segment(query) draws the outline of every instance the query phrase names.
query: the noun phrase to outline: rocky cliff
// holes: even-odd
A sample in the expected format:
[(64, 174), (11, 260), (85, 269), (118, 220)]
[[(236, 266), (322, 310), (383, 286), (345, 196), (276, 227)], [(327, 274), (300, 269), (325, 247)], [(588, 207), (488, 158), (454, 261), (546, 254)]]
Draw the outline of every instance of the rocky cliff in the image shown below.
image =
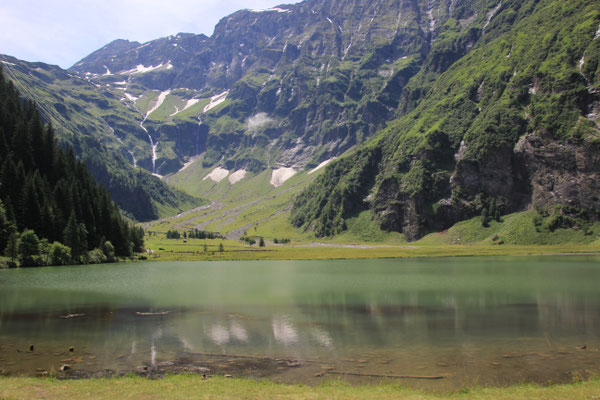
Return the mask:
[[(428, 72), (422, 79), (429, 80), (429, 74), (442, 72), (472, 46), (476, 39), (475, 31), (487, 22), (489, 5), (482, 1), (467, 3), (454, 0), (413, 0), (391, 1), (340, 0), (330, 1), (309, 0), (264, 10), (242, 10), (221, 20), (210, 38), (202, 35), (180, 34), (142, 44), (116, 41), (78, 62), (70, 71), (93, 82), (109, 88), (122, 97), (124, 103), (140, 111), (140, 120), (147, 118), (143, 124), (151, 133), (146, 147), (156, 146), (155, 162), (139, 157), (140, 165), (155, 173), (166, 174), (177, 171), (192, 154), (182, 137), (198, 141), (197, 152), (206, 152), (204, 159), (206, 166), (217, 163), (257, 171), (280, 165), (300, 169), (314, 166), (325, 160), (339, 155), (370, 137), (397, 114), (400, 101), (406, 109), (416, 95), (414, 90), (402, 101), (403, 89), (424, 66)], [(458, 38), (440, 38), (449, 24)], [(200, 120), (202, 133), (195, 127)], [(435, 57), (428, 57), (433, 50), (437, 51)], [(438, 41), (445, 45), (436, 47)]]
[[(382, 228), (402, 232), (412, 241), (429, 232), (446, 229), (458, 221), (480, 215), (484, 218), (500, 218), (503, 214), (535, 208), (541, 216), (550, 218), (549, 228), (577, 226), (599, 216), (598, 194), (600, 189), (598, 162), (600, 147), (598, 116), (599, 86), (600, 8), (592, 1), (555, 2), (547, 1), (504, 1), (489, 9), (485, 24), (473, 32), (455, 35), (452, 20), (446, 24), (419, 72), (409, 83), (403, 93), (398, 112), (401, 116), (365, 147), (382, 155), (372, 179), (346, 181), (331, 179), (334, 175), (358, 176), (363, 175), (359, 152), (332, 166), (297, 200), (292, 211), (292, 223), (323, 234), (323, 227), (336, 227), (332, 234), (344, 229), (344, 220), (359, 210), (369, 209)], [(466, 43), (466, 53), (455, 60), (444, 57), (451, 64), (446, 71), (436, 69), (438, 57), (435, 46), (448, 47), (443, 36), (447, 34), (454, 37), (453, 43)], [(341, 193), (339, 199), (335, 196), (319, 197), (319, 193)], [(358, 192), (369, 193), (364, 199), (350, 194)], [(343, 162), (346, 170), (338, 171)]]

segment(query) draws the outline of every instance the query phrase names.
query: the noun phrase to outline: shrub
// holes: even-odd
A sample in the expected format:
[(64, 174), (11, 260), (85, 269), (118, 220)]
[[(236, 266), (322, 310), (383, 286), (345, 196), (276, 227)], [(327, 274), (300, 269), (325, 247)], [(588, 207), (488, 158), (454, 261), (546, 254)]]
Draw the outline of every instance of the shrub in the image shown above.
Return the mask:
[(50, 248), (50, 265), (68, 265), (71, 261), (71, 248), (62, 244), (58, 242), (53, 242)]

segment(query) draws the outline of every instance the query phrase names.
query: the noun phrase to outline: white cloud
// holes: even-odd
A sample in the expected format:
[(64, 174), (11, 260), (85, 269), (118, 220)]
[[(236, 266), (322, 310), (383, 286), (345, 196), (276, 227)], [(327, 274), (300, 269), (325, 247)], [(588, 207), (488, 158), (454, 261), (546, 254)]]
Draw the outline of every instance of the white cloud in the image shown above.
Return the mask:
[(0, 7), (0, 53), (11, 55), (29, 61), (41, 61), (67, 67), (111, 41), (119, 38), (142, 42), (182, 32), (203, 33), (210, 36), (217, 22), (222, 18), (240, 9), (268, 8), (279, 5), (282, 0), (168, 0), (21, 0), (1, 2)]

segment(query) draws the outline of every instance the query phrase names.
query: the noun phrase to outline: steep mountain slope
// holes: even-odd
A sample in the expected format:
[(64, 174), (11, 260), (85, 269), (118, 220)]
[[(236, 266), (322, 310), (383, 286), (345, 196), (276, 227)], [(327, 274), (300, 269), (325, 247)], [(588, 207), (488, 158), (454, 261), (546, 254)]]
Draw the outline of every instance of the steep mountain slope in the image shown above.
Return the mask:
[[(257, 173), (270, 167), (284, 166), (296, 170), (313, 167), (326, 160), (339, 155), (373, 135), (398, 113), (398, 105), (408, 109), (419, 95), (417, 90), (412, 90), (411, 95), (402, 101), (403, 87), (425, 66), (428, 72), (420, 77), (425, 87), (432, 76), (443, 71), (472, 47), (498, 1), (461, 2), (454, 0), (377, 0), (307, 0), (300, 3), (266, 10), (242, 10), (221, 20), (210, 38), (202, 35), (180, 34), (142, 44), (119, 41), (113, 42), (77, 63), (70, 71), (114, 92), (142, 114), (148, 134), (145, 155), (151, 147), (155, 149), (155, 156), (151, 166), (146, 158), (140, 165), (157, 174), (174, 173), (192, 157), (204, 152), (203, 163), (205, 167), (218, 165), (229, 170), (247, 170)], [(453, 37), (439, 37), (450, 29)], [(437, 57), (427, 57), (435, 50)]]
[(137, 124), (138, 112), (121, 103), (112, 92), (98, 85), (86, 81), (57, 67), (41, 63), (30, 63), (18, 60), (12, 57), (0, 55), (0, 64), (6, 76), (15, 83), (22, 96), (35, 102), (43, 119), (52, 123), (56, 131), (58, 141), (73, 148), (77, 156), (83, 159), (95, 178), (107, 188), (118, 205), (135, 219), (142, 221), (151, 220), (170, 213), (176, 213), (181, 209), (200, 204), (200, 200), (191, 197), (169, 187), (158, 179), (135, 167), (140, 162), (151, 166), (151, 150), (144, 147), (148, 136)]
[[(454, 60), (439, 56), (433, 49), (426, 59), (421, 70), (406, 87), (399, 105), (399, 114), (408, 113), (393, 123), (373, 140), (351, 155), (333, 163), (296, 201), (292, 210), (292, 221), (296, 226), (314, 230), (317, 235), (330, 235), (344, 231), (346, 219), (367, 208), (383, 228), (404, 233), (408, 239), (414, 240), (431, 231), (446, 229), (457, 222), (481, 214), (483, 224), (504, 214), (527, 209), (537, 209), (536, 229), (555, 229), (559, 227), (580, 227), (590, 220), (598, 219), (600, 207), (600, 134), (598, 114), (600, 89), (600, 8), (595, 1), (504, 1), (490, 10), (486, 24), (474, 33), (477, 42), (467, 54)], [(447, 48), (449, 43), (461, 43), (465, 37), (458, 32), (460, 22), (450, 19), (444, 26), (435, 45)], [(452, 65), (437, 77), (436, 63), (444, 60)]]

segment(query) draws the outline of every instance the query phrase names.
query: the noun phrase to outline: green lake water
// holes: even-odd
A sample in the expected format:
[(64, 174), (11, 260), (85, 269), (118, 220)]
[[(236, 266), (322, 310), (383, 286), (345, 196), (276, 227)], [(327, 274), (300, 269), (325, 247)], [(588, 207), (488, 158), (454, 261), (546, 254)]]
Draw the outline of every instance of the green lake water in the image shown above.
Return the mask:
[[(209, 368), (211, 372), (260, 377), (283, 382), (317, 383), (325, 379), (342, 379), (358, 383), (393, 379), (414, 387), (444, 390), (476, 384), (503, 385), (524, 382), (565, 382), (600, 374), (600, 256), (556, 256), (552, 257), (506, 257), (300, 261), (159, 262), (6, 270), (0, 270), (0, 370), (11, 375), (35, 375), (49, 370), (51, 374), (66, 363), (75, 371), (95, 373), (109, 369), (118, 373), (172, 366)], [(438, 380), (382, 378), (386, 375), (437, 376)], [(264, 357), (274, 361), (267, 365), (260, 360)]]

